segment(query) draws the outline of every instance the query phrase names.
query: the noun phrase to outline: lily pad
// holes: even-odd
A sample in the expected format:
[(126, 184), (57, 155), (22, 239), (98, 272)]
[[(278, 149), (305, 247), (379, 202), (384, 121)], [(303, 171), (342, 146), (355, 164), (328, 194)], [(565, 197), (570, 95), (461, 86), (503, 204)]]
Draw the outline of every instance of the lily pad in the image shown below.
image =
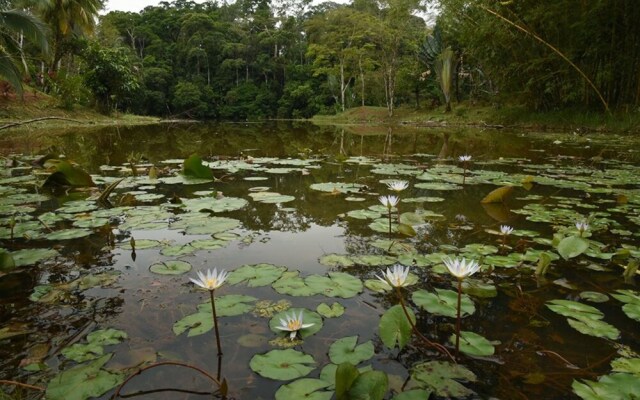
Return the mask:
[[(436, 288), (434, 294), (423, 289), (418, 290), (413, 293), (412, 298), (415, 304), (431, 313), (454, 318), (457, 317), (457, 303), (458, 293), (452, 290), (440, 289)], [(465, 316), (473, 314), (475, 311), (475, 307), (473, 302), (468, 295), (462, 293), (461, 302), (461, 316)]]
[(244, 265), (229, 273), (227, 280), (230, 284), (237, 284), (241, 282), (246, 282), (248, 287), (255, 287), (271, 285), (274, 282), (279, 279), (287, 268), (282, 266), (277, 266), (270, 264), (256, 264), (254, 265)]
[(469, 396), (475, 393), (471, 390), (464, 386), (459, 382), (475, 382), (477, 379), (475, 375), (463, 365), (440, 361), (431, 361), (416, 365), (411, 370), (411, 379), (415, 381), (419, 385), (436, 393), (437, 396), (448, 398), (459, 398)]
[(250, 362), (250, 367), (253, 371), (266, 378), (277, 380), (289, 380), (294, 379), (308, 375), (315, 367), (315, 361), (312, 356), (292, 349), (286, 349), (284, 350), (273, 350), (263, 354), (257, 354), (253, 356)]
[(275, 392), (275, 400), (297, 400), (301, 399), (316, 400), (330, 400), (333, 396), (333, 391), (322, 390), (330, 386), (330, 383), (320, 379), (302, 378), (285, 385), (283, 385)]
[(585, 400), (626, 399), (634, 399), (640, 391), (640, 379), (635, 375), (623, 373), (614, 373), (601, 377), (598, 381), (582, 380), (583, 381), (574, 380), (572, 386), (573, 391), (580, 397)]
[(295, 196), (286, 195), (282, 195), (278, 193), (272, 192), (255, 192), (248, 195), (253, 198), (253, 200), (261, 203), (270, 204), (276, 204), (289, 202), (295, 200)]
[(565, 260), (568, 259), (573, 258), (585, 252), (589, 247), (589, 243), (584, 239), (580, 237), (576, 236), (569, 236), (561, 240), (558, 245), (558, 252)]
[(346, 255), (334, 254), (327, 254), (320, 257), (319, 262), (321, 264), (330, 267), (350, 267), (356, 264), (354, 262), (350, 257)]
[(348, 298), (356, 296), (359, 293), (363, 291), (363, 283), (357, 278), (349, 274), (340, 272), (329, 272), (328, 276), (311, 275), (305, 279), (305, 283), (317, 293), (319, 293), (329, 297), (335, 297)]
[(346, 308), (336, 301), (330, 306), (325, 303), (321, 303), (317, 308), (316, 311), (322, 316), (326, 318), (333, 318), (338, 317), (344, 314), (345, 309)]
[[(471, 356), (484, 357), (490, 356), (494, 354), (495, 350), (494, 344), (482, 336), (473, 332), (465, 331), (461, 331), (459, 341), (460, 347), (460, 351)], [(455, 344), (456, 340), (456, 334), (452, 334), (449, 339), (449, 343)]]
[(154, 273), (164, 275), (180, 275), (186, 273), (190, 271), (192, 267), (190, 263), (184, 261), (178, 260), (171, 260), (167, 261), (154, 264), (149, 267), (149, 270)]
[[(393, 349), (397, 344), (400, 349), (403, 349), (410, 341), (412, 333), (412, 328), (401, 305), (394, 305), (386, 311), (380, 319), (379, 326), (379, 335), (383, 343), (389, 348)], [(412, 311), (413, 310), (407, 308), (406, 311), (414, 325), (415, 323), (415, 316)]]
[(113, 354), (107, 354), (94, 361), (87, 364), (82, 364), (60, 373), (53, 378), (49, 383), (47, 387), (46, 394), (47, 399), (56, 400), (83, 400), (94, 397), (99, 397), (111, 389), (122, 383), (124, 379), (124, 375), (109, 372), (100, 368), (112, 357)]
[(58, 251), (51, 249), (39, 249), (26, 249), (20, 250), (10, 253), (11, 257), (12, 257), (16, 267), (31, 265), (38, 263), (38, 262), (54, 258), (59, 255)]
[(335, 182), (328, 182), (326, 183), (318, 183), (310, 185), (311, 189), (324, 192), (335, 193), (357, 193), (364, 189), (364, 185), (353, 183)]
[(579, 295), (581, 299), (589, 301), (596, 303), (602, 303), (606, 302), (610, 299), (609, 298), (606, 294), (598, 292), (590, 291), (584, 291), (579, 294)]
[(79, 229), (81, 228), (74, 229), (65, 229), (57, 231), (44, 235), (44, 238), (48, 240), (67, 240), (76, 239), (88, 236), (92, 234), (92, 231), (88, 229)]
[(329, 347), (329, 357), (332, 363), (339, 364), (346, 362), (356, 365), (371, 358), (374, 354), (374, 346), (371, 340), (357, 346), (358, 336), (351, 336), (349, 337), (345, 337), (337, 340)]

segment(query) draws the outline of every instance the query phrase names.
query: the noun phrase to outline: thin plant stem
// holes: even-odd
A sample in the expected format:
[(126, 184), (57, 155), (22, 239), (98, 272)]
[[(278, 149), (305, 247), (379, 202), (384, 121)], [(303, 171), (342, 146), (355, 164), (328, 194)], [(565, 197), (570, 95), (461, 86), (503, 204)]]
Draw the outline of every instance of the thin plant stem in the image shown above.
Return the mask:
[(214, 323), (216, 341), (217, 351), (217, 355), (220, 356), (223, 354), (221, 350), (220, 338), (218, 324), (216, 311), (214, 297), (214, 290), (210, 290), (210, 294), (212, 307), (212, 312)]
[(457, 313), (456, 336), (456, 341), (455, 345), (456, 349), (456, 357), (459, 357), (459, 343), (460, 335), (461, 313), (461, 303), (462, 279), (458, 279), (458, 288), (457, 309)]
[(434, 342), (430, 340), (421, 333), (413, 322), (407, 310), (402, 296), (399, 287), (396, 287), (396, 291), (400, 304), (407, 319), (411, 327), (413, 332), (423, 341), (428, 345), (435, 348), (439, 351), (446, 355), (447, 355), (455, 364), (456, 360), (446, 348), (442, 345)]
[(7, 380), (0, 380), (0, 384), (17, 386), (40, 391), (45, 391), (46, 389), (42, 387), (27, 384), (15, 381)]
[(126, 378), (120, 386), (116, 390), (112, 398), (113, 399), (120, 397), (120, 392), (128, 382), (136, 376), (139, 375), (145, 371), (153, 368), (166, 365), (170, 365), (179, 366), (195, 370), (206, 377), (214, 383), (215, 383), (218, 388), (222, 387), (220, 381), (201, 368), (188, 364), (182, 362), (174, 361), (163, 361), (146, 366), (140, 369)]
[(392, 232), (392, 222), (391, 209), (392, 208), (388, 207), (388, 213), (389, 231), (389, 236), (391, 236)]
[(463, 164), (463, 180), (462, 185), (465, 185), (466, 179), (467, 165), (466, 160)]

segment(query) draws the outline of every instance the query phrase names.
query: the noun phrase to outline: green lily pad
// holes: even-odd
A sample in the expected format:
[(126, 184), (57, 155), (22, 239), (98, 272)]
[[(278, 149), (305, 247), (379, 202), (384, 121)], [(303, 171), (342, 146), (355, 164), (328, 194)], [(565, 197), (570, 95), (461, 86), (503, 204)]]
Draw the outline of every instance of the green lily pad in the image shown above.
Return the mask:
[(302, 378), (285, 385), (283, 385), (275, 392), (275, 400), (297, 400), (301, 399), (316, 400), (330, 400), (333, 396), (333, 391), (321, 390), (326, 388), (331, 385), (323, 379)]
[(612, 296), (618, 300), (625, 303), (622, 308), (623, 311), (628, 317), (640, 322), (640, 293), (635, 291), (629, 290), (617, 290)]
[(124, 375), (109, 372), (100, 368), (112, 357), (113, 354), (107, 354), (92, 362), (87, 364), (82, 364), (60, 373), (54, 377), (49, 383), (47, 387), (46, 394), (47, 399), (56, 400), (83, 400), (95, 397), (99, 397), (111, 389), (122, 383), (124, 379)]
[(566, 237), (559, 242), (557, 250), (560, 255), (566, 260), (567, 259), (573, 258), (585, 252), (589, 247), (589, 243), (584, 239), (580, 237), (576, 236), (570, 236)]
[[(440, 289), (436, 288), (434, 294), (423, 289), (418, 290), (413, 293), (412, 298), (413, 302), (430, 313), (441, 315), (454, 318), (457, 317), (457, 303), (458, 293), (452, 290)], [(465, 294), (462, 294), (461, 301), (461, 317), (473, 314), (475, 311), (475, 307), (473, 302), (470, 297)]]
[[(459, 341), (460, 347), (460, 351), (471, 356), (484, 357), (490, 356), (494, 354), (495, 350), (494, 344), (482, 336), (473, 332), (465, 331), (461, 331)], [(455, 344), (456, 340), (456, 334), (452, 334), (449, 339), (449, 343)]]
[(326, 266), (331, 267), (351, 267), (355, 264), (348, 255), (333, 254), (327, 254), (319, 258), (319, 263)]
[(110, 345), (117, 344), (128, 338), (127, 333), (121, 330), (111, 328), (103, 329), (92, 332), (87, 336), (87, 341), (94, 344), (105, 345)]
[(319, 294), (318, 288), (313, 288), (307, 285), (302, 277), (299, 276), (299, 271), (287, 271), (282, 274), (281, 278), (274, 282), (272, 286), (275, 291), (281, 294), (286, 294), (292, 296), (309, 296)]
[[(157, 240), (143, 239), (139, 239), (134, 241), (136, 251), (137, 250), (141, 250), (155, 248), (159, 248), (163, 246), (161, 242)], [(132, 250), (131, 241), (126, 241), (120, 245), (121, 248), (127, 250)]]
[[(210, 301), (198, 305), (196, 313), (188, 315), (177, 321), (173, 326), (173, 331), (176, 336), (188, 331), (187, 337), (200, 335), (209, 331), (214, 327), (211, 304)], [(250, 311), (255, 307), (251, 303), (255, 302), (257, 299), (253, 297), (244, 295), (227, 295), (215, 298), (217, 316), (220, 317), (241, 315)]]
[[(410, 341), (412, 333), (412, 327), (406, 316), (404, 311), (400, 305), (394, 305), (385, 312), (381, 318), (379, 324), (379, 335), (383, 343), (389, 348), (393, 349), (397, 344), (400, 349), (403, 349)], [(414, 325), (415, 323), (415, 316), (412, 311), (413, 310), (407, 308), (406, 310)]]
[(353, 210), (346, 213), (346, 215), (352, 218), (364, 220), (369, 219), (375, 219), (380, 217), (383, 215), (380, 212), (368, 209), (363, 209), (359, 210)]
[(184, 161), (183, 166), (183, 171), (184, 175), (197, 178), (204, 179), (213, 179), (213, 173), (211, 169), (203, 164), (202, 159), (196, 155), (192, 155)]
[(59, 255), (58, 251), (51, 249), (24, 249), (9, 253), (12, 257), (16, 267), (31, 265), (38, 263), (38, 262), (54, 258)]
[(96, 218), (90, 217), (88, 218), (78, 219), (73, 222), (73, 226), (79, 228), (98, 228), (106, 225), (109, 223), (109, 219), (105, 218)]
[(388, 378), (387, 374), (381, 371), (367, 371), (357, 376), (348, 390), (347, 399), (359, 399), (382, 400), (388, 390)]
[(230, 197), (217, 198), (213, 197), (200, 197), (192, 199), (186, 199), (182, 201), (183, 206), (190, 212), (196, 212), (207, 211), (216, 213), (240, 210), (241, 209), (248, 205), (248, 201), (242, 198)]
[(357, 193), (361, 191), (364, 187), (364, 185), (354, 183), (350, 183), (338, 182), (337, 183), (331, 182), (325, 183), (318, 183), (310, 185), (311, 189), (324, 192), (335, 193)]
[(619, 357), (621, 358), (614, 359), (611, 363), (612, 370), (616, 372), (620, 372), (629, 373), (634, 375), (640, 378), (640, 358), (627, 358)]
[(102, 345), (95, 343), (89, 343), (85, 344), (77, 343), (63, 349), (61, 353), (63, 356), (71, 360), (81, 363), (90, 360), (96, 359), (104, 354), (104, 350)]
[(631, 399), (634, 399), (640, 391), (640, 379), (632, 374), (618, 373), (602, 376), (598, 381), (582, 380), (583, 381), (574, 380), (572, 386), (573, 391), (580, 397), (585, 400)]
[(352, 256), (351, 259), (355, 264), (360, 265), (380, 267), (383, 266), (389, 266), (395, 264), (397, 258), (383, 255), (361, 255), (359, 256)]
[(616, 340), (620, 335), (620, 331), (613, 326), (603, 321), (588, 318), (580, 319), (567, 318), (567, 321), (571, 327), (584, 334), (597, 337), (601, 337)]
[(209, 217), (200, 213), (191, 213), (180, 215), (181, 219), (171, 224), (169, 229), (181, 229), (185, 231), (185, 233), (193, 235), (211, 235), (230, 230), (239, 227), (241, 224), (239, 220), (225, 217)]
[(295, 200), (295, 196), (286, 195), (282, 195), (278, 193), (272, 192), (256, 192), (252, 193), (249, 193), (249, 195), (253, 200), (261, 203), (270, 204), (276, 204), (289, 202)]
[(579, 294), (579, 295), (581, 299), (589, 301), (596, 303), (602, 303), (606, 302), (610, 299), (609, 298), (606, 294), (598, 292), (590, 291), (584, 291)]
[(167, 261), (154, 264), (149, 267), (149, 270), (154, 273), (164, 275), (180, 275), (186, 273), (190, 271), (192, 267), (190, 263), (184, 261), (178, 260), (171, 260)]
[(472, 395), (474, 392), (461, 384), (460, 382), (475, 382), (477, 379), (473, 373), (461, 364), (453, 364), (448, 362), (436, 361), (431, 361), (416, 365), (411, 370), (411, 379), (416, 382), (419, 386), (435, 392), (437, 396), (448, 398), (459, 398)]
[[(389, 222), (387, 218), (378, 218), (368, 225), (371, 230), (381, 233), (389, 233)], [(398, 224), (392, 220), (391, 227), (391, 233), (398, 233)]]
[(45, 186), (52, 185), (57, 185), (81, 187), (95, 186), (94, 182), (89, 174), (80, 168), (66, 161), (58, 161), (55, 165), (55, 171), (48, 177), (43, 185)]
[(392, 400), (423, 400), (427, 399), (431, 396), (432, 392), (424, 389), (414, 389), (399, 393), (392, 398)]
[[(384, 282), (379, 279), (368, 279), (364, 281), (365, 287), (375, 292), (382, 293), (387, 292), (393, 290), (393, 287), (385, 281)], [(418, 276), (412, 273), (409, 273), (405, 282), (405, 286), (410, 286), (416, 284), (419, 280)]]
[(312, 356), (292, 349), (287, 349), (283, 350), (273, 350), (263, 354), (257, 354), (253, 356), (250, 362), (250, 367), (253, 371), (266, 378), (277, 380), (290, 380), (308, 375), (315, 367), (315, 361)]
[(271, 285), (274, 282), (280, 278), (287, 268), (282, 266), (277, 266), (270, 264), (257, 264), (253, 265), (244, 265), (228, 274), (227, 282), (230, 284), (237, 284), (241, 282), (246, 282), (248, 287), (255, 287)]
[(481, 298), (491, 298), (496, 297), (498, 293), (497, 288), (491, 281), (487, 282), (471, 278), (466, 278), (462, 283), (462, 289), (463, 293), (476, 297)]
[(326, 318), (333, 318), (338, 317), (344, 314), (345, 309), (346, 308), (336, 301), (330, 306), (325, 303), (321, 303), (317, 308), (316, 311), (322, 316)]
[(322, 317), (316, 312), (303, 308), (290, 308), (290, 309), (277, 313), (270, 319), (269, 324), (271, 331), (278, 334), (281, 334), (286, 331), (275, 328), (282, 325), (281, 320), (287, 321), (287, 317), (293, 316), (297, 317), (302, 311), (302, 320), (304, 324), (313, 324), (312, 326), (300, 330), (298, 334), (303, 339), (316, 333), (322, 329), (323, 323)]
[(78, 228), (76, 229), (65, 229), (57, 231), (44, 235), (44, 238), (48, 240), (68, 240), (80, 238), (88, 236), (92, 234), (92, 231), (88, 229), (82, 229)]
[(568, 317), (579, 319), (599, 320), (603, 318), (604, 314), (594, 307), (577, 302), (568, 300), (559, 299), (557, 300), (552, 300), (547, 302), (547, 307), (558, 314)]
[(351, 336), (349, 337), (345, 337), (337, 340), (329, 347), (329, 357), (332, 363), (339, 364), (346, 362), (356, 365), (371, 358), (374, 354), (374, 346), (371, 340), (357, 346), (358, 336)]
[(329, 272), (328, 276), (311, 275), (305, 279), (305, 283), (317, 293), (319, 293), (329, 297), (335, 297), (348, 298), (356, 296), (359, 293), (363, 291), (363, 283), (357, 278), (349, 274), (340, 272)]

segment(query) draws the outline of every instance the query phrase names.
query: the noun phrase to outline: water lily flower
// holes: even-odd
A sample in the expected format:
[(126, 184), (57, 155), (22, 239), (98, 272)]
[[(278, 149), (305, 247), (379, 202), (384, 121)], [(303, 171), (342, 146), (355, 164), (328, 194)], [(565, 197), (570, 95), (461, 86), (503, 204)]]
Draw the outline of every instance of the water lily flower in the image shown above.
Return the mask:
[(580, 222), (576, 222), (575, 226), (581, 233), (589, 229), (589, 224), (585, 221), (578, 221)]
[(205, 275), (202, 271), (197, 271), (198, 279), (190, 278), (191, 282), (192, 282), (201, 288), (212, 291), (220, 287), (224, 282), (227, 278), (228, 274), (225, 270), (221, 270), (219, 274), (216, 267), (212, 271), (208, 269)]
[(472, 275), (480, 269), (480, 265), (474, 260), (470, 260), (469, 262), (464, 258), (460, 259), (456, 258), (457, 259), (444, 258), (443, 261), (449, 272), (460, 280)]
[(511, 234), (513, 231), (515, 229), (507, 225), (502, 225), (501, 224), (500, 229), (501, 234), (506, 235), (504, 236)]
[(382, 204), (383, 205), (389, 209), (393, 208), (394, 207), (398, 204), (399, 200), (400, 199), (396, 196), (389, 195), (391, 196), (381, 196), (380, 195), (379, 200)]
[(402, 180), (395, 180), (388, 183), (387, 184), (388, 188), (391, 190), (398, 192), (404, 190), (409, 187), (407, 186), (410, 184), (406, 181)]
[(386, 271), (387, 272), (383, 272), (382, 277), (376, 274), (376, 277), (380, 280), (394, 287), (403, 287), (408, 285), (407, 279), (409, 271), (409, 267), (404, 268), (402, 265), (394, 265), (392, 272), (388, 267)]
[(290, 340), (294, 340), (298, 332), (302, 329), (308, 328), (314, 325), (314, 323), (310, 323), (306, 324), (303, 323), (303, 313), (302, 309), (297, 317), (293, 311), (291, 315), (285, 314), (286, 319), (280, 319), (280, 326), (277, 326), (274, 328), (285, 331), (290, 332), (289, 336)]
[(462, 155), (460, 156), (459, 157), (459, 161), (462, 162), (467, 162), (471, 160), (471, 155)]

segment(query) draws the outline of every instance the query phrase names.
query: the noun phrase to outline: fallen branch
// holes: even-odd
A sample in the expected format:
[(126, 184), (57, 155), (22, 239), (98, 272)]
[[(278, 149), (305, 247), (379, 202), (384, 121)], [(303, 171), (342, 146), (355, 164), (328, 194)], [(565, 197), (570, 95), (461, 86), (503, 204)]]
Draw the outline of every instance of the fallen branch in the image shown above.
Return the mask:
[(0, 130), (7, 129), (12, 127), (19, 126), (27, 124), (46, 120), (50, 120), (54, 119), (57, 120), (61, 120), (84, 124), (88, 123), (87, 122), (61, 117), (49, 116), (51, 117), (42, 117), (29, 120), (16, 122), (7, 124), (2, 126), (0, 126)]

